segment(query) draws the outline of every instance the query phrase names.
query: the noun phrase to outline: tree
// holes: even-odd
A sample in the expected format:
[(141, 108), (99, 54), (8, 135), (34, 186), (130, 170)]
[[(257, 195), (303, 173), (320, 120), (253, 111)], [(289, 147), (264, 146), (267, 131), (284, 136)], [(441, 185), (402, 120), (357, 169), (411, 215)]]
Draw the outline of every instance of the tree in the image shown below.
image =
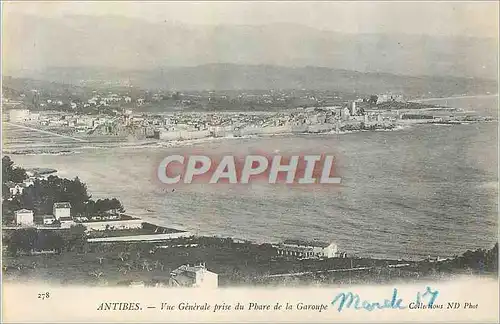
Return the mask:
[(12, 160), (11, 160), (9, 156), (4, 156), (2, 159), (2, 175), (3, 183), (10, 181), (9, 176), (14, 164)]
[(125, 210), (123, 206), (119, 200), (115, 198), (112, 198), (110, 202), (111, 211), (112, 210), (116, 212), (123, 213), (125, 212)]
[(21, 168), (17, 167), (14, 167), (14, 163), (13, 162), (10, 158), (9, 156), (4, 156), (2, 159), (2, 184), (4, 184), (11, 181), (15, 183), (20, 183), (27, 178), (27, 175), (25, 170)]
[(87, 242), (86, 230), (85, 226), (81, 224), (77, 224), (70, 227), (65, 243), (65, 246), (66, 250), (70, 251), (74, 249), (78, 251), (82, 251), (85, 247)]
[(12, 216), (15, 210), (23, 208), (33, 210), (35, 214), (41, 215), (52, 213), (54, 203), (59, 202), (69, 202), (71, 205), (71, 212), (73, 216), (78, 215), (94, 216), (104, 213), (124, 213), (124, 208), (120, 201), (116, 198), (108, 199), (100, 199), (96, 201), (90, 200), (91, 196), (88, 194), (86, 185), (77, 177), (73, 180), (62, 178), (52, 175), (43, 180), (36, 180), (33, 186), (27, 187), (20, 196), (9, 200), (8, 189), (6, 182), (10, 181), (17, 182), (22, 182), (27, 176), (25, 170), (21, 168), (14, 168), (13, 163), (7, 155), (2, 158), (3, 187), (3, 203), (2, 205), (3, 215)]
[(16, 196), (9, 200), (3, 200), (2, 205), (2, 224), (10, 224), (15, 222), (14, 213), (17, 210), (22, 209), (21, 207), (22, 205), (18, 196)]
[(5, 201), (6, 200), (10, 198), (10, 193), (9, 188), (4, 182), (2, 185), (2, 197)]
[(72, 207), (71, 211), (73, 215), (85, 214), (86, 204), (89, 200), (90, 196), (88, 195), (86, 185), (81, 182), (77, 177), (73, 180), (60, 178), (56, 176), (50, 176), (45, 180), (35, 181), (34, 185), (25, 189), (22, 196), (22, 204), (24, 208), (33, 209), (38, 214), (48, 214), (52, 213), (53, 203), (65, 201), (70, 202)]
[(74, 214), (83, 214), (85, 211), (85, 203), (92, 197), (88, 194), (86, 185), (80, 181), (80, 180), (77, 176), (74, 180), (69, 182), (67, 189), (69, 193), (68, 201), (71, 203)]
[(55, 250), (59, 255), (62, 251), (65, 243), (61, 235), (51, 230), (49, 231), (40, 231), (38, 235), (37, 241), (35, 247), (36, 250)]
[(378, 96), (376, 95), (371, 95), (369, 101), (371, 104), (376, 104), (378, 100)]
[(90, 215), (108, 213), (119, 213), (119, 212), (123, 213), (124, 209), (121, 203), (118, 199), (114, 198), (110, 199), (106, 198), (107, 199), (99, 199), (94, 202), (90, 200), (87, 204), (85, 213)]
[(13, 232), (8, 242), (8, 250), (11, 254), (15, 256), (20, 251), (27, 253), (30, 253), (35, 247), (36, 242), (38, 238), (38, 234), (36, 228), (28, 228), (26, 229), (20, 229)]
[(498, 241), (491, 250), (487, 251), (485, 259), (485, 266), (486, 270), (493, 272), (498, 273)]

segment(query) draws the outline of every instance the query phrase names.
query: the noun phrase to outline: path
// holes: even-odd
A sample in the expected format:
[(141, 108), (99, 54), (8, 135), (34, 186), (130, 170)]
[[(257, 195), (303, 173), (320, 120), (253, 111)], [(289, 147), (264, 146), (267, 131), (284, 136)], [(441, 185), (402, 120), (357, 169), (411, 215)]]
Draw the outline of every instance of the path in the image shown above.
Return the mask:
[(314, 271), (300, 272), (294, 273), (276, 274), (265, 276), (268, 277), (281, 277), (296, 276), (300, 276), (310, 274), (319, 273), (340, 272), (351, 271), (368, 270), (374, 268), (372, 267), (358, 267), (356, 268), (341, 269), (321, 270)]

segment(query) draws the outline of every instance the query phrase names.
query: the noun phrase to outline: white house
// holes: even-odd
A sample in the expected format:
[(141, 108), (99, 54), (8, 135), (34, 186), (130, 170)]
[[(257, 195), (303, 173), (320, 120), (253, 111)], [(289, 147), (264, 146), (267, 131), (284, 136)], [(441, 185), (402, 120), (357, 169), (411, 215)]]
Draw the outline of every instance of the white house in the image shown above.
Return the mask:
[(55, 218), (59, 220), (61, 218), (70, 218), (71, 216), (71, 206), (69, 202), (58, 202), (53, 204), (53, 214)]
[(300, 258), (332, 258), (338, 256), (337, 245), (334, 243), (330, 243), (315, 241), (309, 242), (297, 240), (286, 240), (276, 248), (279, 256), (288, 256)]
[(26, 187), (33, 186), (34, 184), (34, 179), (32, 178), (27, 179), (23, 180), (23, 186)]
[(401, 95), (386, 94), (382, 94), (378, 96), (377, 100), (377, 104), (378, 104), (391, 101), (403, 102), (403, 96)]
[(131, 283), (130, 281), (129, 287), (141, 288), (145, 287), (145, 283), (142, 281), (132, 281)]
[(32, 226), (34, 223), (34, 215), (32, 210), (22, 209), (15, 211), (15, 213), (16, 223), (20, 225), (27, 226)]
[(348, 107), (345, 107), (341, 112), (341, 119), (344, 120), (349, 120), (350, 115), (350, 111)]
[(205, 264), (201, 264), (193, 266), (187, 265), (183, 265), (176, 269), (171, 272), (169, 282), (171, 286), (190, 287), (209, 289), (218, 288), (218, 274), (207, 270)]
[(350, 112), (352, 116), (358, 115), (357, 114), (358, 110), (357, 112), (356, 102), (354, 100), (351, 104), (351, 108)]
[(11, 184), (13, 185), (9, 185), (9, 191), (12, 196), (19, 194), (20, 196), (23, 192), (24, 188), (21, 184)]
[(43, 224), (46, 225), (50, 225), (54, 223), (56, 219), (53, 215), (44, 215), (43, 218)]
[(87, 222), (89, 220), (88, 217), (82, 216), (78, 216), (74, 217), (74, 220), (80, 222)]
[(58, 219), (60, 223), (60, 227), (63, 228), (69, 228), (74, 225), (76, 225), (76, 222), (70, 217), (60, 217)]

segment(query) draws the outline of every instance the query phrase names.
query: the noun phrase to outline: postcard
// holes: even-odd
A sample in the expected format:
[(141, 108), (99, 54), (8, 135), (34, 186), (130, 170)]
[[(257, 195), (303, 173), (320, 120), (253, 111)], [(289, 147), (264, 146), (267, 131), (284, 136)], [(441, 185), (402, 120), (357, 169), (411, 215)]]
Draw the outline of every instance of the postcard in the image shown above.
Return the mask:
[(448, 322), (499, 323), (498, 243), (498, 53), (499, 3), (495, 1), (420, 2), (372, 1), (2, 1), (2, 321), (6, 323), (189, 323)]

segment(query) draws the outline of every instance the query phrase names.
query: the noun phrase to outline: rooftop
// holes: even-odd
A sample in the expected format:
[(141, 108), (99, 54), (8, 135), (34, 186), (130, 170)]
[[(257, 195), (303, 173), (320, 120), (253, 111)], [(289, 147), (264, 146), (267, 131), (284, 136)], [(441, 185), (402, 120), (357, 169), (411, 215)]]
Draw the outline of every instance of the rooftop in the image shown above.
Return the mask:
[(192, 266), (188, 265), (183, 265), (179, 267), (171, 272), (171, 275), (174, 276), (182, 274), (187, 275), (192, 275), (200, 271), (205, 271), (209, 272), (203, 264), (201, 264), (199, 265)]
[(54, 208), (71, 208), (71, 204), (68, 202), (56, 202), (58, 203), (54, 203)]
[(6, 186), (10, 189), (11, 188), (13, 188), (20, 185), (11, 181), (8, 182), (6, 182)]
[(31, 210), (25, 209), (21, 209), (14, 212), (17, 213), (33, 213), (33, 211)]

